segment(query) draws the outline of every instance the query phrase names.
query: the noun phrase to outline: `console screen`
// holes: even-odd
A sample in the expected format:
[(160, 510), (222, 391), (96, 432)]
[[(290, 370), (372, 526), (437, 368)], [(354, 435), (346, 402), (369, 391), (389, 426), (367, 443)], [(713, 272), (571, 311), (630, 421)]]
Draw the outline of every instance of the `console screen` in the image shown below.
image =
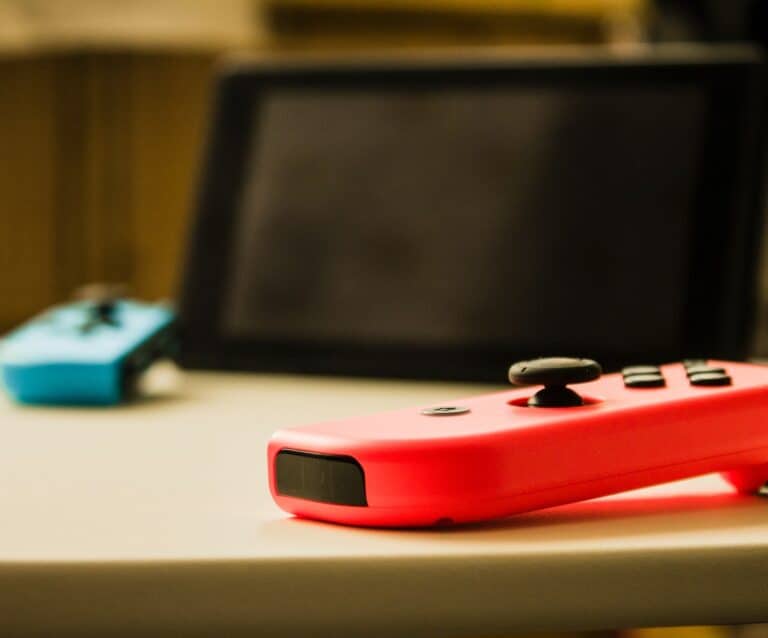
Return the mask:
[(254, 124), (246, 180), (230, 256), (231, 278), (222, 320), (225, 335), (245, 339), (420, 345), (501, 344), (552, 353), (561, 345), (569, 352), (588, 352), (596, 343), (609, 350), (671, 350), (680, 343), (692, 217), (707, 102), (706, 91), (691, 85), (671, 87), (617, 87), (442, 89), (282, 89), (266, 92), (253, 110)]

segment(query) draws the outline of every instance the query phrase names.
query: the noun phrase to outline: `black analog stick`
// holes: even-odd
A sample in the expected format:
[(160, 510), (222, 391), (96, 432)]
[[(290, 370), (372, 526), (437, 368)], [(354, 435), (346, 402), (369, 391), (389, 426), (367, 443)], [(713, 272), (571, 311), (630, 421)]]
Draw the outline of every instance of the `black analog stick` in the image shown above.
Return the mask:
[(116, 304), (114, 299), (106, 298), (97, 301), (94, 306), (94, 312), (99, 321), (105, 323), (111, 323), (113, 320)]
[(87, 332), (99, 326), (105, 325), (118, 326), (118, 301), (125, 296), (125, 286), (117, 284), (90, 284), (79, 289), (75, 293), (76, 297), (87, 302), (87, 315), (81, 328), (82, 332)]
[(508, 374), (510, 382), (515, 385), (545, 385), (543, 389), (539, 391), (528, 400), (528, 407), (567, 407), (580, 406), (584, 404), (582, 397), (566, 386), (570, 384), (574, 384), (592, 381), (599, 378), (602, 372), (601, 366), (595, 361), (588, 359), (557, 357), (551, 357), (519, 362), (512, 365)]

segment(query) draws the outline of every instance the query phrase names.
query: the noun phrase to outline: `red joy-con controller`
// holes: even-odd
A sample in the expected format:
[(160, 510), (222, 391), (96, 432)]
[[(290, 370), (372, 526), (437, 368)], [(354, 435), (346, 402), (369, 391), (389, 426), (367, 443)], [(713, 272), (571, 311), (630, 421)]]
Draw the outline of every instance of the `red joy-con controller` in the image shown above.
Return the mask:
[(663, 387), (645, 387), (642, 377), (613, 374), (576, 386), (584, 405), (565, 407), (528, 407), (536, 388), (521, 388), (457, 401), (455, 405), (408, 409), (281, 430), (273, 435), (268, 451), (270, 488), (277, 505), (294, 515), (351, 525), (390, 527), (426, 526), (486, 520), (719, 471), (740, 491), (757, 491), (768, 479), (768, 368), (750, 364), (708, 361), (708, 367), (725, 369), (725, 385), (692, 384), (692, 376), (680, 362), (659, 367)]

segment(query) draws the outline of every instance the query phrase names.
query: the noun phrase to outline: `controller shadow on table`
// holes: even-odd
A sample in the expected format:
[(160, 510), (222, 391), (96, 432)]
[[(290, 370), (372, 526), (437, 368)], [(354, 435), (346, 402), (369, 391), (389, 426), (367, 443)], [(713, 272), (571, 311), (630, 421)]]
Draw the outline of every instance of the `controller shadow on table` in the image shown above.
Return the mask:
[(117, 404), (93, 405), (71, 404), (14, 404), (20, 409), (27, 411), (49, 411), (61, 414), (71, 412), (86, 412), (90, 413), (107, 412), (122, 412), (152, 406), (169, 405), (177, 403), (186, 403), (190, 401), (190, 396), (181, 392), (167, 393), (133, 397), (126, 401)]
[(162, 360), (152, 365), (137, 382), (136, 386), (126, 400), (113, 404), (85, 404), (81, 403), (63, 404), (59, 403), (17, 404), (25, 410), (45, 410), (66, 411), (70, 410), (83, 411), (122, 411), (156, 405), (179, 403), (197, 399), (195, 394), (185, 386), (183, 373), (170, 361)]
[[(567, 539), (571, 541), (665, 534), (685, 534), (765, 525), (765, 517), (760, 505), (768, 508), (768, 497), (740, 494), (713, 476), (708, 484), (697, 493), (687, 487), (676, 493), (671, 486), (660, 486), (669, 493), (654, 494), (655, 488), (540, 510), (493, 521), (433, 528), (400, 528), (376, 530), (380, 534), (410, 534), (420, 537), (447, 535), (463, 542), (475, 540), (486, 542), (494, 537), (522, 541), (530, 538), (537, 543)], [(339, 526), (296, 518), (292, 518), (280, 522), (301, 526), (316, 526), (339, 529)], [(371, 533), (367, 528), (342, 527), (361, 533)], [(535, 532), (535, 537), (528, 537), (529, 532)]]
[(486, 537), (485, 533), (515, 533), (536, 530), (536, 540), (562, 539), (565, 531), (568, 538), (574, 540), (600, 537), (604, 538), (692, 532), (764, 525), (765, 516), (758, 513), (760, 501), (768, 508), (768, 499), (755, 495), (739, 494), (726, 487), (721, 492), (656, 496), (628, 494), (556, 507), (489, 522), (455, 527), (444, 530), (467, 537)]
[[(654, 519), (655, 523), (666, 520), (670, 522), (677, 521), (689, 528), (714, 523), (716, 527), (727, 527), (735, 525), (733, 518), (722, 520), (722, 526), (712, 514), (727, 514), (731, 517), (737, 512), (753, 513), (755, 503), (761, 496), (737, 494), (733, 493), (669, 496), (661, 497), (634, 497), (618, 498), (610, 500), (597, 500), (552, 508), (492, 522), (477, 524), (477, 528), (507, 527), (512, 528), (538, 527), (551, 526), (556, 524), (597, 523), (625, 520), (640, 522), (644, 519)], [(467, 526), (462, 529), (469, 529), (474, 526)]]

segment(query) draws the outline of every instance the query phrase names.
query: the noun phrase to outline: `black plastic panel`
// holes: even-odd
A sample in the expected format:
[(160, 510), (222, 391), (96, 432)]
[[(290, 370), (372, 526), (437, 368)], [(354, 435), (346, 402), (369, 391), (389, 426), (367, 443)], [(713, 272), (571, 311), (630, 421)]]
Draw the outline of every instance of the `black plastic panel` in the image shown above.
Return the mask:
[[(760, 52), (750, 48), (701, 47), (681, 53), (679, 49), (661, 47), (639, 56), (596, 55), (523, 58), (464, 54), (443, 59), (395, 58), (373, 61), (241, 62), (220, 78), (187, 258), (180, 304), (182, 340), (181, 365), (193, 368), (226, 369), (503, 382), (510, 362), (554, 353), (595, 358), (607, 372), (641, 361), (662, 362), (697, 357), (737, 360), (749, 357), (755, 320), (756, 265), (761, 234), (765, 104), (765, 67)], [(227, 327), (228, 298), (237, 264), (233, 257), (244, 195), (254, 176), (252, 156), (264, 138), (262, 110), (275, 94), (299, 92), (309, 100), (337, 93), (412, 93), (442, 91), (481, 96), (491, 92), (594, 95), (647, 90), (672, 94), (691, 92), (701, 96), (701, 138), (690, 150), (693, 163), (685, 246), (679, 251), (680, 289), (673, 297), (681, 305), (675, 312), (658, 300), (647, 305), (647, 315), (670, 330), (671, 338), (647, 345), (633, 339), (627, 324), (616, 322), (609, 332), (585, 330), (540, 344), (519, 338), (488, 337), (480, 328), (473, 334), (440, 341), (395, 335), (384, 338), (312, 335), (286, 329), (284, 333), (237, 332)], [(531, 296), (530, 307), (570, 294), (555, 277), (540, 275), (552, 284)], [(623, 165), (630, 185), (645, 176), (634, 160)], [(601, 314), (611, 317), (609, 292)], [(619, 206), (602, 214), (627, 215)], [(640, 217), (626, 220), (629, 225), (648, 222)], [(558, 191), (557, 181), (539, 196)], [(489, 303), (485, 312), (482, 317), (499, 310)], [(563, 314), (564, 327), (570, 327), (570, 315)], [(645, 248), (659, 260), (651, 243)], [(587, 277), (584, 285), (600, 286)], [(572, 128), (577, 138), (584, 129)], [(506, 265), (500, 260), (493, 273)], [(572, 216), (576, 208), (563, 208)], [(606, 206), (599, 198), (594, 207)]]
[(282, 450), (276, 455), (275, 466), (277, 492), (282, 495), (333, 504), (352, 506), (367, 506), (366, 498), (364, 473), (360, 465), (351, 457), (322, 455), (291, 450)]

